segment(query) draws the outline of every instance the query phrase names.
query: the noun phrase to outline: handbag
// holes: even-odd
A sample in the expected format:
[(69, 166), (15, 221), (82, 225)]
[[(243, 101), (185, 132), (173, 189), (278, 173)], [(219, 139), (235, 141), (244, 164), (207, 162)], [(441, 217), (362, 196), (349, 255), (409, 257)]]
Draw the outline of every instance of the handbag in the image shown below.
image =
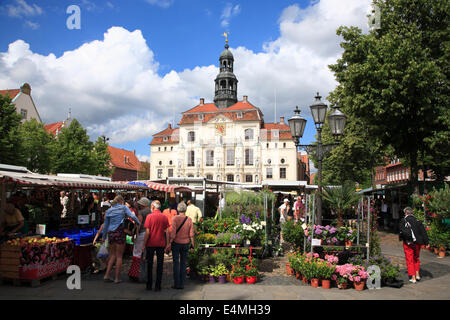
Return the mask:
[(124, 220), (123, 224), (124, 228), (124, 232), (126, 235), (133, 236), (136, 234), (137, 230), (137, 224), (131, 218), (127, 217)]

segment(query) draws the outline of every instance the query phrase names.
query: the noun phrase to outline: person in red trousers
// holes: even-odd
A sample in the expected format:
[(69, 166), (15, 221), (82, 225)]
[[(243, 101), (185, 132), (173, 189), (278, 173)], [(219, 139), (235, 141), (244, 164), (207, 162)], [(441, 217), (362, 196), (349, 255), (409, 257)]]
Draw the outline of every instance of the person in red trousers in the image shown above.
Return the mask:
[(419, 258), (421, 245), (425, 245), (429, 248), (429, 242), (427, 233), (422, 223), (414, 217), (414, 210), (410, 207), (406, 207), (404, 210), (405, 217), (401, 219), (399, 229), (400, 231), (398, 240), (403, 241), (403, 245), (407, 267), (408, 274), (410, 278), (409, 282), (415, 283), (420, 280), (420, 262)]

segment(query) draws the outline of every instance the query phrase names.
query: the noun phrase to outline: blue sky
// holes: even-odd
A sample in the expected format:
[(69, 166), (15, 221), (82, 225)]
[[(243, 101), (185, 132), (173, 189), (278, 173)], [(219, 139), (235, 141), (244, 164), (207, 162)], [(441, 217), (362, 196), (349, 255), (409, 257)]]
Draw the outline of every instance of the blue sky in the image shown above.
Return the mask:
[[(217, 73), (218, 58), (224, 44), (223, 32), (229, 32), (230, 47), (235, 57), (235, 73), (239, 81), (237, 96), (248, 95), (251, 102), (263, 110), (266, 122), (274, 122), (275, 91), (277, 103), (277, 122), (282, 115), (287, 119), (293, 115), (293, 110), (297, 104), (308, 121), (302, 143), (312, 143), (316, 133), (308, 108), (318, 90), (325, 99), (336, 84), (327, 65), (336, 61), (342, 51), (335, 30), (339, 25), (355, 25), (365, 30), (367, 9), (371, 0), (333, 0), (311, 1), (262, 0), (228, 1), (194, 0), (77, 0), (0, 0), (0, 89), (18, 88), (24, 81), (32, 85), (32, 94), (43, 121), (49, 123), (63, 120), (70, 106), (73, 116), (81, 122), (92, 139), (103, 134), (111, 138), (111, 145), (130, 150), (134, 149), (141, 159), (148, 160), (151, 135), (165, 128), (169, 122), (180, 120), (180, 113), (196, 105), (200, 96), (211, 102), (214, 92), (214, 79)], [(69, 30), (65, 23), (70, 15), (66, 11), (70, 5), (78, 5), (81, 10), (81, 30)]]

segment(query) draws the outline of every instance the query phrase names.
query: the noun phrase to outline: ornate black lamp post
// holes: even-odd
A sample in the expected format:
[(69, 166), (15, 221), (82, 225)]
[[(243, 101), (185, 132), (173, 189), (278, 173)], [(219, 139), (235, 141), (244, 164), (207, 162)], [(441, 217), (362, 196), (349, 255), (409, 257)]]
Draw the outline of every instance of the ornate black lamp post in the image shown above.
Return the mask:
[(322, 161), (324, 156), (338, 143), (338, 139), (343, 133), (346, 122), (346, 117), (338, 108), (335, 104), (333, 112), (329, 115), (328, 119), (332, 135), (335, 137), (336, 142), (332, 144), (322, 145), (322, 128), (325, 121), (327, 110), (327, 105), (320, 101), (321, 97), (317, 92), (316, 101), (310, 107), (312, 115), (318, 134), (318, 138), (317, 145), (300, 145), (300, 139), (303, 135), (306, 124), (306, 120), (300, 116), (300, 111), (297, 106), (294, 112), (294, 116), (290, 119), (288, 121), (292, 135), (295, 141), (296, 147), (304, 147), (308, 154), (315, 153), (318, 160), (318, 186), (317, 209), (317, 224), (321, 224), (322, 216)]

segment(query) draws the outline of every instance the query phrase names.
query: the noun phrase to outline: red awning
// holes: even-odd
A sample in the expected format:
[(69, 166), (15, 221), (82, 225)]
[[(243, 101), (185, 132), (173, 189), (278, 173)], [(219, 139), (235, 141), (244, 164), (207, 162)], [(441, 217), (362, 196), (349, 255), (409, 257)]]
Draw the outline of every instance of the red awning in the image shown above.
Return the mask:
[(138, 180), (140, 181), (136, 181), (128, 182), (129, 183), (143, 183), (148, 187), (151, 189), (158, 191), (167, 192), (191, 192), (193, 191), (189, 188), (184, 186), (174, 185), (165, 184), (148, 181)]

